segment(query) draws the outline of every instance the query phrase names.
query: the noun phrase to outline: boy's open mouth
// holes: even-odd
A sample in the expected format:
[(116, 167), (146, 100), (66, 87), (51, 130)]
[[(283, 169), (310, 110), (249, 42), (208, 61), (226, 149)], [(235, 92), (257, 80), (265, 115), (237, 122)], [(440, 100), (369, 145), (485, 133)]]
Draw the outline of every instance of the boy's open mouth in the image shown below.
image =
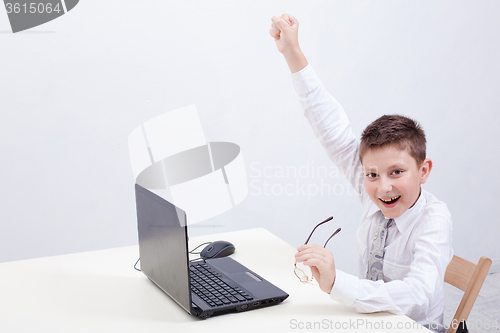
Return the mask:
[(379, 198), (379, 200), (381, 200), (384, 204), (389, 205), (396, 203), (401, 197), (401, 196), (402, 195), (391, 198), (387, 200), (386, 200)]

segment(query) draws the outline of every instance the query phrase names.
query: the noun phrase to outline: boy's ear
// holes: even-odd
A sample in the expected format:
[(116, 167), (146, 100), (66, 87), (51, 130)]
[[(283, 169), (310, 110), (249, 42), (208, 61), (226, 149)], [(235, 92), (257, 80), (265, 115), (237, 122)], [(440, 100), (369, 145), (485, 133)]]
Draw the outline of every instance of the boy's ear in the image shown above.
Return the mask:
[(426, 182), (430, 174), (433, 165), (431, 159), (428, 158), (424, 160), (420, 169), (421, 174), (421, 178), (420, 183), (423, 184)]

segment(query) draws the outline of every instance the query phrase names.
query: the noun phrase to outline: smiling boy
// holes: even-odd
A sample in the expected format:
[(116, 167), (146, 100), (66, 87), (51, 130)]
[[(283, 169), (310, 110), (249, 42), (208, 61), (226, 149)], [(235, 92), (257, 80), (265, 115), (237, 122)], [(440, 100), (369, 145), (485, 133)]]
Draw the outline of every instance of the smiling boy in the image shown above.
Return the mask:
[(420, 126), (410, 119), (402, 116), (382, 116), (367, 127), (362, 135), (359, 155), (365, 176), (364, 187), (371, 200), (378, 206), (386, 218), (395, 218), (400, 216), (415, 204), (421, 193), (420, 185), (426, 182), (432, 168), (432, 161), (426, 157), (426, 144), (425, 135)]
[(451, 237), (452, 233), (451, 216), (446, 206), (421, 187), (428, 179), (432, 166), (432, 161), (426, 157), (426, 142), (424, 132), (417, 123), (407, 117), (396, 115), (379, 117), (363, 131), (360, 142), (353, 134), (347, 117), (342, 107), (325, 89), (302, 53), (298, 43), (298, 21), (289, 14), (284, 14), (280, 17), (273, 17), (270, 33), (292, 72), (292, 79), (306, 117), (327, 153), (355, 189), (363, 205), (362, 218), (356, 234), (359, 257), (359, 278), (336, 268), (333, 254), (321, 246), (314, 244), (300, 246), (294, 260), (309, 266), (322, 291), (328, 293), (333, 300), (354, 307), (357, 311), (366, 313), (382, 311), (406, 315), (425, 326), (436, 331), (443, 331), (444, 294), (443, 287), (445, 270), (452, 258)]

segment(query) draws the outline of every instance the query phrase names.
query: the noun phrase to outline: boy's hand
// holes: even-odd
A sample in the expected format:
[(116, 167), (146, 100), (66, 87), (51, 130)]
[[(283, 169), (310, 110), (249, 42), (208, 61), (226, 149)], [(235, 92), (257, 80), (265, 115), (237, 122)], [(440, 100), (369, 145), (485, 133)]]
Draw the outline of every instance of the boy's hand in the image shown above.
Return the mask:
[(298, 43), (298, 29), (299, 23), (292, 15), (284, 13), (281, 17), (274, 16), (271, 18), (272, 22), (270, 31), (270, 35), (274, 38), (279, 52), (283, 54), (292, 73), (294, 73), (304, 68), (308, 63), (301, 50)]
[(284, 13), (281, 17), (273, 16), (271, 19), (272, 21), (270, 33), (273, 38), (274, 38), (279, 51), (283, 54), (289, 53), (299, 48), (298, 41), (298, 29), (299, 23), (294, 17), (289, 14)]
[(302, 262), (304, 265), (309, 266), (314, 277), (318, 282), (321, 290), (329, 294), (332, 290), (336, 275), (335, 265), (333, 255), (330, 251), (316, 244), (307, 244), (299, 247), (295, 257), (296, 262)]

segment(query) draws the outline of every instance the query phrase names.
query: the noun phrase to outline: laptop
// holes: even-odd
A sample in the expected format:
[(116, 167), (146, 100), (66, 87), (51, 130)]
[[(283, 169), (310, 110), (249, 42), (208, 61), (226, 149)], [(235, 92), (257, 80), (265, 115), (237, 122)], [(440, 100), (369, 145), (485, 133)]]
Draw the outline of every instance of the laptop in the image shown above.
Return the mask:
[(289, 295), (246, 267), (229, 257), (210, 259), (189, 260), (187, 216), (183, 210), (147, 189), (137, 184), (135, 186), (141, 270), (151, 281), (168, 295), (180, 306), (191, 315), (200, 318), (204, 318), (229, 313), (245, 311), (279, 304), (285, 300)]

